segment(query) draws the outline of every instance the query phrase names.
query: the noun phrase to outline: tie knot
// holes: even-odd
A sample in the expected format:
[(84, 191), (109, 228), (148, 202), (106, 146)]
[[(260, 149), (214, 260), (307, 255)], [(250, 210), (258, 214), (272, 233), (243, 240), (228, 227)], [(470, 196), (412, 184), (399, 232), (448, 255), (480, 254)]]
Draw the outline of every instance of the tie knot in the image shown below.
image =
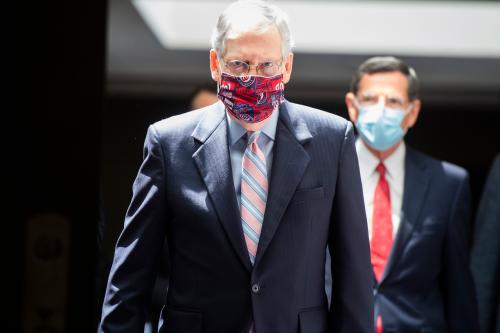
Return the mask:
[(378, 173), (379, 173), (381, 177), (385, 175), (386, 168), (385, 167), (383, 163), (381, 162), (377, 165), (376, 169)]
[(248, 146), (252, 144), (253, 143), (257, 144), (257, 139), (258, 141), (259, 135), (260, 133), (256, 131), (255, 132), (249, 131), (247, 133), (248, 140), (247, 143)]

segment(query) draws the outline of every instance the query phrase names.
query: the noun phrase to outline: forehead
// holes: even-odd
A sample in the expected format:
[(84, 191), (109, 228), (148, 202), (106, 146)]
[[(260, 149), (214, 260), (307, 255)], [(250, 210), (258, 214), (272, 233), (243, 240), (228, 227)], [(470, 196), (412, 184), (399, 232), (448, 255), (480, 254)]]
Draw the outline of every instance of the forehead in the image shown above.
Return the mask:
[(369, 74), (364, 74), (361, 78), (358, 87), (358, 94), (369, 93), (373, 93), (396, 94), (402, 96), (407, 96), (408, 88), (408, 81), (405, 75), (398, 71), (393, 71), (389, 72), (384, 72)]
[(260, 32), (248, 31), (250, 32), (243, 32), (232, 38), (227, 38), (225, 41), (225, 52), (224, 57), (228, 59), (253, 60), (254, 59), (276, 59), (281, 57), (281, 37), (279, 31), (276, 26), (273, 25), (264, 31)]

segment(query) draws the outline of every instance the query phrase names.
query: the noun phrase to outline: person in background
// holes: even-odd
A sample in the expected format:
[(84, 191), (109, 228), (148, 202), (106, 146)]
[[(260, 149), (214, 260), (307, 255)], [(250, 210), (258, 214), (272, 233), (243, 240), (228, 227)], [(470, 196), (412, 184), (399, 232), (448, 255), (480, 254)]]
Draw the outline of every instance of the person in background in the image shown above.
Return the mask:
[(495, 159), (491, 168), (484, 187), (476, 218), (475, 227), (474, 240), (471, 257), (471, 267), (476, 288), (478, 303), (480, 329), (481, 333), (489, 333), (493, 332), (500, 333), (500, 154), (498, 154)]
[[(284, 90), (291, 77), (293, 61), (293, 40), (286, 15), (277, 7), (266, 1), (249, 0), (232, 3), (219, 17), (213, 34), (210, 64), (212, 79), (218, 83), (218, 103), (160, 121), (150, 126), (145, 141), (144, 158), (133, 187), (133, 196), (125, 219), (124, 228), (117, 241), (103, 306), (100, 332), (139, 332), (143, 330), (160, 254), (166, 237), (170, 270), (168, 291), (159, 326), (159, 332), (303, 333), (308, 332), (366, 333), (373, 331), (373, 305), (368, 235), (352, 124), (338, 116), (284, 100)], [(331, 254), (331, 268), (334, 278), (332, 305), (329, 310), (324, 289), (325, 250), (328, 244)]]
[(190, 109), (193, 110), (199, 109), (208, 106), (217, 102), (218, 101), (217, 92), (217, 87), (212, 84), (204, 84), (196, 87), (189, 97), (190, 103)]
[(421, 106), (418, 94), (418, 80), (415, 70), (396, 57), (373, 57), (361, 64), (353, 77), (350, 89), (345, 98), (350, 119), (355, 124), (359, 136), (356, 142), (370, 239), (376, 332), (396, 332), (413, 333), (432, 332), (473, 333), (478, 331), (477, 309), (473, 283), (469, 265), (470, 192), (468, 172), (456, 165), (435, 159), (413, 149), (405, 144), (404, 136), (417, 122)]

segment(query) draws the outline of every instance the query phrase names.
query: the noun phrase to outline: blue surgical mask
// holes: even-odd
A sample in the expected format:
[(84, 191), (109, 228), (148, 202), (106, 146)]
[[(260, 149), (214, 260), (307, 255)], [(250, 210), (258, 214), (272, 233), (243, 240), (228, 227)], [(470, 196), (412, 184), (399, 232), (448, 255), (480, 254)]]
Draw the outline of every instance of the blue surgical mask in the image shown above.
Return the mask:
[(400, 141), (407, 132), (401, 128), (401, 124), (407, 112), (406, 110), (402, 109), (388, 108), (382, 102), (375, 105), (363, 107), (356, 102), (356, 105), (359, 111), (356, 127), (362, 140), (369, 146), (378, 151), (385, 151)]

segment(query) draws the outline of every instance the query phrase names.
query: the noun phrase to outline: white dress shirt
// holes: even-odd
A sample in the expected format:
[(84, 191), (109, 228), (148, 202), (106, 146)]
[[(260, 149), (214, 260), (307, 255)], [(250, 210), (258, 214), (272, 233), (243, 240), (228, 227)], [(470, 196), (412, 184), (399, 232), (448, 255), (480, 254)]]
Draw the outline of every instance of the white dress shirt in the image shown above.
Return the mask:
[[(404, 168), (406, 148), (403, 141), (396, 150), (383, 162), (386, 169), (386, 179), (389, 185), (392, 215), (393, 233), (393, 239), (394, 241), (400, 224), (404, 186), (405, 168)], [(371, 241), (372, 233), (372, 216), (373, 210), (375, 189), (379, 180), (379, 173), (375, 170), (380, 161), (376, 156), (371, 153), (361, 139), (357, 139), (356, 143), (356, 147), (359, 163), (366, 212), (368, 224), (369, 237)]]

